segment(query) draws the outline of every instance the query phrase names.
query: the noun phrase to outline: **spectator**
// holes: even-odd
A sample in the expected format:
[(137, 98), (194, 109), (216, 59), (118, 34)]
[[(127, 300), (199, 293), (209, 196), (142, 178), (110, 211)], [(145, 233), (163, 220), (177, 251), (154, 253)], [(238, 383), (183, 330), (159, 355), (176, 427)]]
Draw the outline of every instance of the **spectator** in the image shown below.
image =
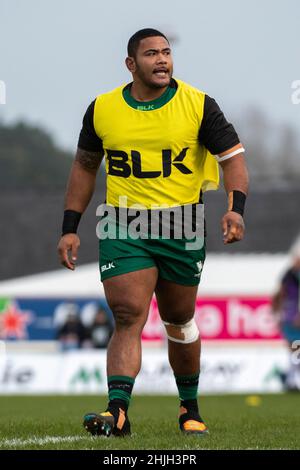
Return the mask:
[(61, 348), (63, 351), (70, 350), (78, 349), (82, 347), (84, 342), (86, 339), (86, 331), (80, 319), (77, 307), (76, 309), (72, 308), (67, 315), (66, 322), (58, 329), (57, 337), (60, 342)]
[(91, 328), (90, 336), (92, 343), (93, 348), (107, 348), (108, 344), (113, 332), (113, 327), (109, 319), (105, 310), (100, 306), (95, 316), (94, 321)]
[(300, 356), (299, 352), (300, 346), (300, 296), (299, 292), (300, 280), (300, 236), (291, 248), (291, 263), (289, 267), (282, 277), (279, 289), (272, 298), (272, 308), (274, 313), (278, 315), (279, 325), (282, 333), (288, 344), (290, 355), (290, 367), (286, 376), (285, 383), (287, 390), (300, 390)]

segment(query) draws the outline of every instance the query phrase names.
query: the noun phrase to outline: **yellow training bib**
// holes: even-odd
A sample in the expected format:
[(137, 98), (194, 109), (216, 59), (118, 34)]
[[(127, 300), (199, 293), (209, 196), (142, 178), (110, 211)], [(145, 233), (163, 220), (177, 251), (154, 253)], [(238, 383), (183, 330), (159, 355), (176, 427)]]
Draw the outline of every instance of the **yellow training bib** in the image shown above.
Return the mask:
[(177, 79), (178, 88), (173, 98), (160, 108), (149, 111), (141, 111), (130, 106), (125, 100), (122, 93), (124, 86), (119, 87), (112, 91), (98, 96), (95, 103), (94, 114), (94, 127), (97, 134), (102, 140), (105, 153), (107, 180), (107, 204), (123, 207), (126, 203), (120, 202), (119, 197), (126, 196), (128, 205), (137, 204), (142, 204), (150, 209), (162, 205), (175, 206), (195, 203), (199, 201), (200, 190), (217, 189), (219, 185), (219, 174), (217, 161), (204, 146), (199, 143), (198, 136), (203, 114), (205, 94), (193, 87)]

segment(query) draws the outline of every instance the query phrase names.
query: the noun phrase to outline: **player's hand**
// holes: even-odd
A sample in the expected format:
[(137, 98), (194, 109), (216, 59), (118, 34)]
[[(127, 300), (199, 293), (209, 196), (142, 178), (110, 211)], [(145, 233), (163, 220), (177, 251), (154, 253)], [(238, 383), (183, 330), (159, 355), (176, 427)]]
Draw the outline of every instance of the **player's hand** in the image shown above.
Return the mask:
[(244, 236), (245, 226), (242, 216), (236, 212), (232, 211), (228, 211), (224, 216), (221, 221), (223, 236), (223, 240), (224, 244), (234, 243), (234, 242), (242, 240)]
[(75, 270), (76, 261), (77, 259), (78, 249), (80, 245), (80, 240), (77, 234), (70, 233), (62, 236), (60, 240), (57, 248), (60, 261), (62, 265), (71, 270)]

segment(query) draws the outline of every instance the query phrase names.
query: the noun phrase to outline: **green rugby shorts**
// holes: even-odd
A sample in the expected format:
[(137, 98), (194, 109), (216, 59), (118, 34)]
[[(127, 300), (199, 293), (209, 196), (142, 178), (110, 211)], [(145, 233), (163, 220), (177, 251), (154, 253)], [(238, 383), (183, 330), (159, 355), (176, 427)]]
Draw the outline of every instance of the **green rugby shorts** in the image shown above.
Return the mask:
[[(126, 239), (114, 239), (108, 238), (99, 240), (99, 263), (101, 282), (109, 278), (134, 271), (157, 266), (160, 278), (179, 284), (190, 286), (199, 284), (206, 255), (206, 237), (191, 240), (184, 238), (179, 239), (149, 238), (144, 238), (133, 239), (128, 236)], [(187, 249), (188, 246), (194, 248), (192, 249)]]

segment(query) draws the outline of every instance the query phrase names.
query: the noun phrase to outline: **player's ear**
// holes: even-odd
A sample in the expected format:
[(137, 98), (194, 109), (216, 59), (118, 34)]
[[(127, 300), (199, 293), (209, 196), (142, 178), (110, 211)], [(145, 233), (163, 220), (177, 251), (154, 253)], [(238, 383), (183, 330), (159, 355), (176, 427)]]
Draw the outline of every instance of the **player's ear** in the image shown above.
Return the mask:
[(130, 72), (133, 73), (136, 71), (136, 66), (135, 61), (133, 57), (127, 57), (125, 61), (127, 67)]

